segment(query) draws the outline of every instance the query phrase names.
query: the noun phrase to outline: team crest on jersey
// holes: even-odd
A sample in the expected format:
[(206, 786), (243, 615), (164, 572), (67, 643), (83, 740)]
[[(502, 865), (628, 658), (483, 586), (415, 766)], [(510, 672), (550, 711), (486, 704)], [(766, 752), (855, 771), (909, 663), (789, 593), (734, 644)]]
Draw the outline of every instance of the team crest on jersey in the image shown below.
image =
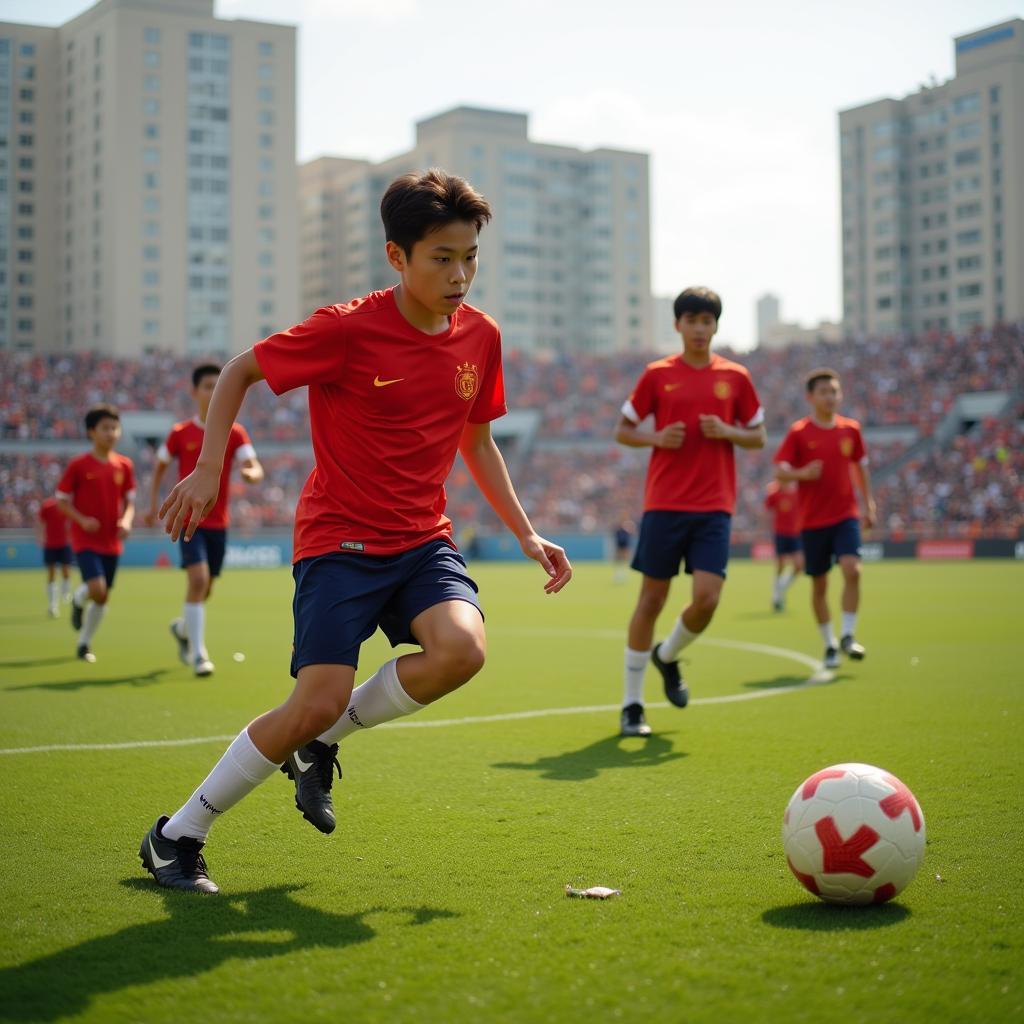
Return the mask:
[(719, 380), (715, 382), (713, 389), (715, 397), (721, 400), (729, 399), (732, 390), (730, 384), (724, 380)]
[(845, 457), (851, 457), (853, 450), (853, 438), (845, 437), (840, 440), (839, 447), (841, 454)]
[(456, 391), (460, 398), (467, 401), (472, 399), (476, 395), (479, 385), (479, 377), (476, 365), (466, 362), (458, 366), (455, 378), (455, 385)]
[(191, 451), (195, 450), (199, 446), (198, 442), (193, 441), (186, 443), (186, 450)]
[(122, 471), (116, 470), (113, 475), (115, 485), (120, 487), (123, 483), (124, 479), (124, 475)]

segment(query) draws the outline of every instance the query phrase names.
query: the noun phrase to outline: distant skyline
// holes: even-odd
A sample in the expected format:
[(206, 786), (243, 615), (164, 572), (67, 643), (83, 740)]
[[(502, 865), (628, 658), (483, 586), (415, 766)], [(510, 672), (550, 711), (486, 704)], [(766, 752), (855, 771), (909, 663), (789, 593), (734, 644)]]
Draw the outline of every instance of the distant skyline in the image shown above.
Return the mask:
[[(810, 323), (840, 315), (838, 111), (885, 96), (903, 96), (933, 77), (945, 81), (953, 75), (953, 37), (1022, 14), (1003, 0), (911, 0), (828, 7), (787, 0), (768, 6), (744, 0), (722, 5), (678, 5), (669, 11), (654, 0), (601, 10), (582, 0), (554, 4), (520, 0), (511, 19), (508, 6), (486, 2), (467, 9), (440, 9), (421, 0), (216, 0), (218, 17), (279, 21), (299, 25), (298, 159), (330, 154), (381, 160), (411, 147), (415, 121), (461, 103), (528, 112), (534, 141), (643, 150), (652, 156), (652, 285), (656, 294), (673, 294), (688, 284), (705, 283), (721, 292), (725, 307), (719, 339), (747, 349), (756, 342), (754, 301), (765, 291), (779, 295), (785, 319)], [(0, 19), (59, 25), (92, 5), (82, 0), (0, 0)]]

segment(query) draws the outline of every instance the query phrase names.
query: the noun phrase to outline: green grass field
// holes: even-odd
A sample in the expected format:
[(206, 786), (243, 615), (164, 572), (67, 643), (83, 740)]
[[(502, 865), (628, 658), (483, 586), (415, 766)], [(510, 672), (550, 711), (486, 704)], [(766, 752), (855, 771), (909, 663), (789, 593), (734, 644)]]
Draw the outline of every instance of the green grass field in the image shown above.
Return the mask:
[[(46, 620), (42, 572), (0, 574), (0, 864), (4, 923), (0, 943), (0, 1020), (7, 1021), (544, 1021), (894, 1021), (1003, 1021), (1024, 1019), (1022, 698), (1024, 565), (982, 562), (959, 564), (883, 563), (867, 567), (860, 629), (869, 660), (843, 666), (831, 684), (797, 689), (821, 653), (801, 580), (783, 616), (768, 612), (770, 568), (737, 563), (708, 637), (687, 651), (694, 705), (682, 712), (661, 704), (652, 671), (647, 675), (651, 740), (617, 738), (623, 634), (637, 583), (614, 586), (607, 566), (583, 566), (566, 592), (547, 598), (533, 566), (476, 566), (489, 623), (489, 663), (473, 683), (413, 719), (346, 740), (340, 754), (346, 778), (335, 790), (339, 830), (325, 838), (300, 818), (284, 775), (273, 778), (216, 826), (206, 853), (222, 895), (206, 898), (159, 890), (140, 869), (136, 848), (158, 813), (170, 813), (187, 797), (241, 726), (288, 692), (291, 580), (286, 570), (229, 572), (210, 606), (208, 633), (217, 675), (197, 681), (178, 663), (166, 626), (180, 606), (183, 580), (177, 571), (123, 570), (96, 641), (97, 664), (76, 662), (68, 620)], [(818, 903), (791, 876), (780, 847), (780, 816), (796, 784), (819, 767), (850, 760), (880, 764), (913, 788), (927, 817), (928, 849), (920, 874), (895, 903), (847, 910)], [(618, 886), (623, 896), (606, 902), (566, 899), (565, 884)], [(380, 635), (364, 648), (360, 679), (387, 656)], [(39, 751), (39, 746), (119, 744), (122, 748)], [(726, 695), (766, 698), (706, 704), (700, 699)], [(732, 646), (734, 642), (781, 648), (773, 653)], [(575, 709), (556, 714), (510, 717), (543, 709)]]

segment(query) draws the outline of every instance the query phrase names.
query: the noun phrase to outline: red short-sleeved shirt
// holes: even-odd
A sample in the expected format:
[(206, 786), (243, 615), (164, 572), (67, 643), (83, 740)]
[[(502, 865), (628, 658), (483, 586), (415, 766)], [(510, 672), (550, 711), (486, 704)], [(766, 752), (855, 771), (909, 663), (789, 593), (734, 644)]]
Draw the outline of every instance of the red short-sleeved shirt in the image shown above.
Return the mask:
[(708, 366), (696, 369), (685, 362), (680, 354), (649, 363), (621, 413), (636, 424), (653, 414), (657, 430), (677, 421), (685, 424), (685, 437), (681, 448), (674, 450), (654, 448), (651, 453), (645, 487), (644, 510), (664, 510), (698, 512), (724, 511), (732, 515), (736, 501), (734, 446), (730, 441), (706, 438), (700, 431), (699, 415), (716, 413), (726, 424), (753, 427), (763, 422), (764, 414), (749, 374), (745, 367), (714, 354)]
[(58, 506), (55, 498), (49, 497), (42, 502), (38, 511), (38, 518), (43, 525), (44, 531), (43, 547), (48, 548), (66, 547), (69, 543), (68, 529), (70, 522)]
[[(211, 529), (226, 529), (230, 522), (229, 505), (230, 471), (235, 459), (242, 461), (255, 457), (255, 450), (245, 429), (240, 423), (234, 423), (231, 428), (226, 448), (217, 501), (199, 526)], [(174, 425), (158, 453), (158, 459), (166, 464), (176, 457), (179, 465), (179, 480), (187, 476), (195, 469), (201, 449), (205, 433), (205, 427), (194, 418)]]
[(826, 428), (816, 424), (809, 416), (792, 424), (774, 457), (776, 463), (786, 462), (794, 468), (799, 469), (816, 460), (822, 460), (822, 474), (816, 481), (799, 481), (800, 511), (803, 530), (823, 528), (860, 515), (850, 471), (852, 463), (866, 463), (866, 451), (859, 424), (856, 420), (836, 415), (834, 426)]
[(764, 504), (766, 508), (773, 512), (773, 533), (785, 536), (794, 536), (800, 534), (801, 528), (798, 488), (794, 485), (782, 485), (774, 481), (768, 485)]
[(87, 533), (74, 521), (71, 527), (71, 543), (75, 551), (89, 550), (104, 554), (121, 554), (124, 545), (118, 535), (118, 523), (124, 511), (126, 503), (134, 500), (135, 480), (132, 459), (115, 452), (110, 452), (107, 461), (101, 460), (90, 452), (78, 456), (71, 460), (57, 487), (57, 497), (67, 499), (79, 513), (99, 519), (100, 527), (95, 533)]
[(311, 436), (316, 464), (303, 489), (296, 510), (294, 560), (340, 550), (385, 555), (405, 551), (436, 538), (451, 538), (451, 522), (445, 515), (444, 481), (452, 467), (465, 424), (487, 422), (506, 414), (499, 329), (489, 316), (465, 304), (451, 316), (448, 331), (430, 336), (413, 327), (400, 313), (391, 289), (344, 304), (321, 308), (303, 323), (258, 342), (253, 351), (270, 387), (277, 394), (308, 385)]

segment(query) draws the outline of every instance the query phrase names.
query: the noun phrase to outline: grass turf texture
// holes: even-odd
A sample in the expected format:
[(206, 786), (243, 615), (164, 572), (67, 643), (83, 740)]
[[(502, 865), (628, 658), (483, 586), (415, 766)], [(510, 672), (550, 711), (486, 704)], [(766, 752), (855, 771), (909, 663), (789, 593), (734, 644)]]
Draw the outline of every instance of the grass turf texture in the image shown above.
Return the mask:
[[(223, 894), (209, 899), (159, 890), (139, 868), (136, 847), (158, 813), (173, 811), (205, 774), (227, 742), (159, 748), (2, 754), (0, 1020), (435, 1021), (1003, 1021), (1024, 1018), (1020, 866), (1024, 794), (1021, 766), (1022, 566), (1005, 563), (868, 565), (860, 635), (870, 651), (863, 664), (844, 663), (832, 684), (745, 702), (648, 708), (653, 738), (619, 740), (617, 710), (421, 728), (384, 728), (348, 739), (340, 751), (346, 779), (334, 789), (340, 828), (328, 839), (300, 819), (285, 776), (274, 777), (217, 825), (206, 853)], [(0, 748), (230, 735), (288, 692), (291, 581), (286, 571), (229, 571), (209, 608), (208, 638), (218, 673), (196, 680), (178, 661), (166, 624), (180, 606), (183, 577), (171, 571), (121, 572), (89, 666), (75, 660), (68, 622), (46, 620), (42, 572), (0, 574)], [(546, 597), (534, 566), (476, 566), (488, 618), (489, 660), (480, 678), (409, 722), (619, 702), (624, 629), (637, 582), (614, 586), (608, 566), (584, 566), (562, 596)], [(909, 784), (926, 812), (929, 851), (918, 877), (893, 904), (865, 909), (830, 908), (803, 892), (786, 867), (779, 835), (781, 813), (796, 784), (818, 767), (849, 760), (879, 764)], [(821, 656), (804, 580), (792, 588), (786, 614), (768, 612), (770, 568), (737, 563), (709, 638), (767, 644)], [(685, 653), (694, 697), (758, 693), (802, 681), (811, 671), (794, 660), (699, 643)], [(566, 900), (564, 884), (619, 886), (624, 895), (606, 902)], [(363, 648), (362, 679), (388, 654), (380, 635)], [(647, 700), (662, 700), (651, 669)]]

